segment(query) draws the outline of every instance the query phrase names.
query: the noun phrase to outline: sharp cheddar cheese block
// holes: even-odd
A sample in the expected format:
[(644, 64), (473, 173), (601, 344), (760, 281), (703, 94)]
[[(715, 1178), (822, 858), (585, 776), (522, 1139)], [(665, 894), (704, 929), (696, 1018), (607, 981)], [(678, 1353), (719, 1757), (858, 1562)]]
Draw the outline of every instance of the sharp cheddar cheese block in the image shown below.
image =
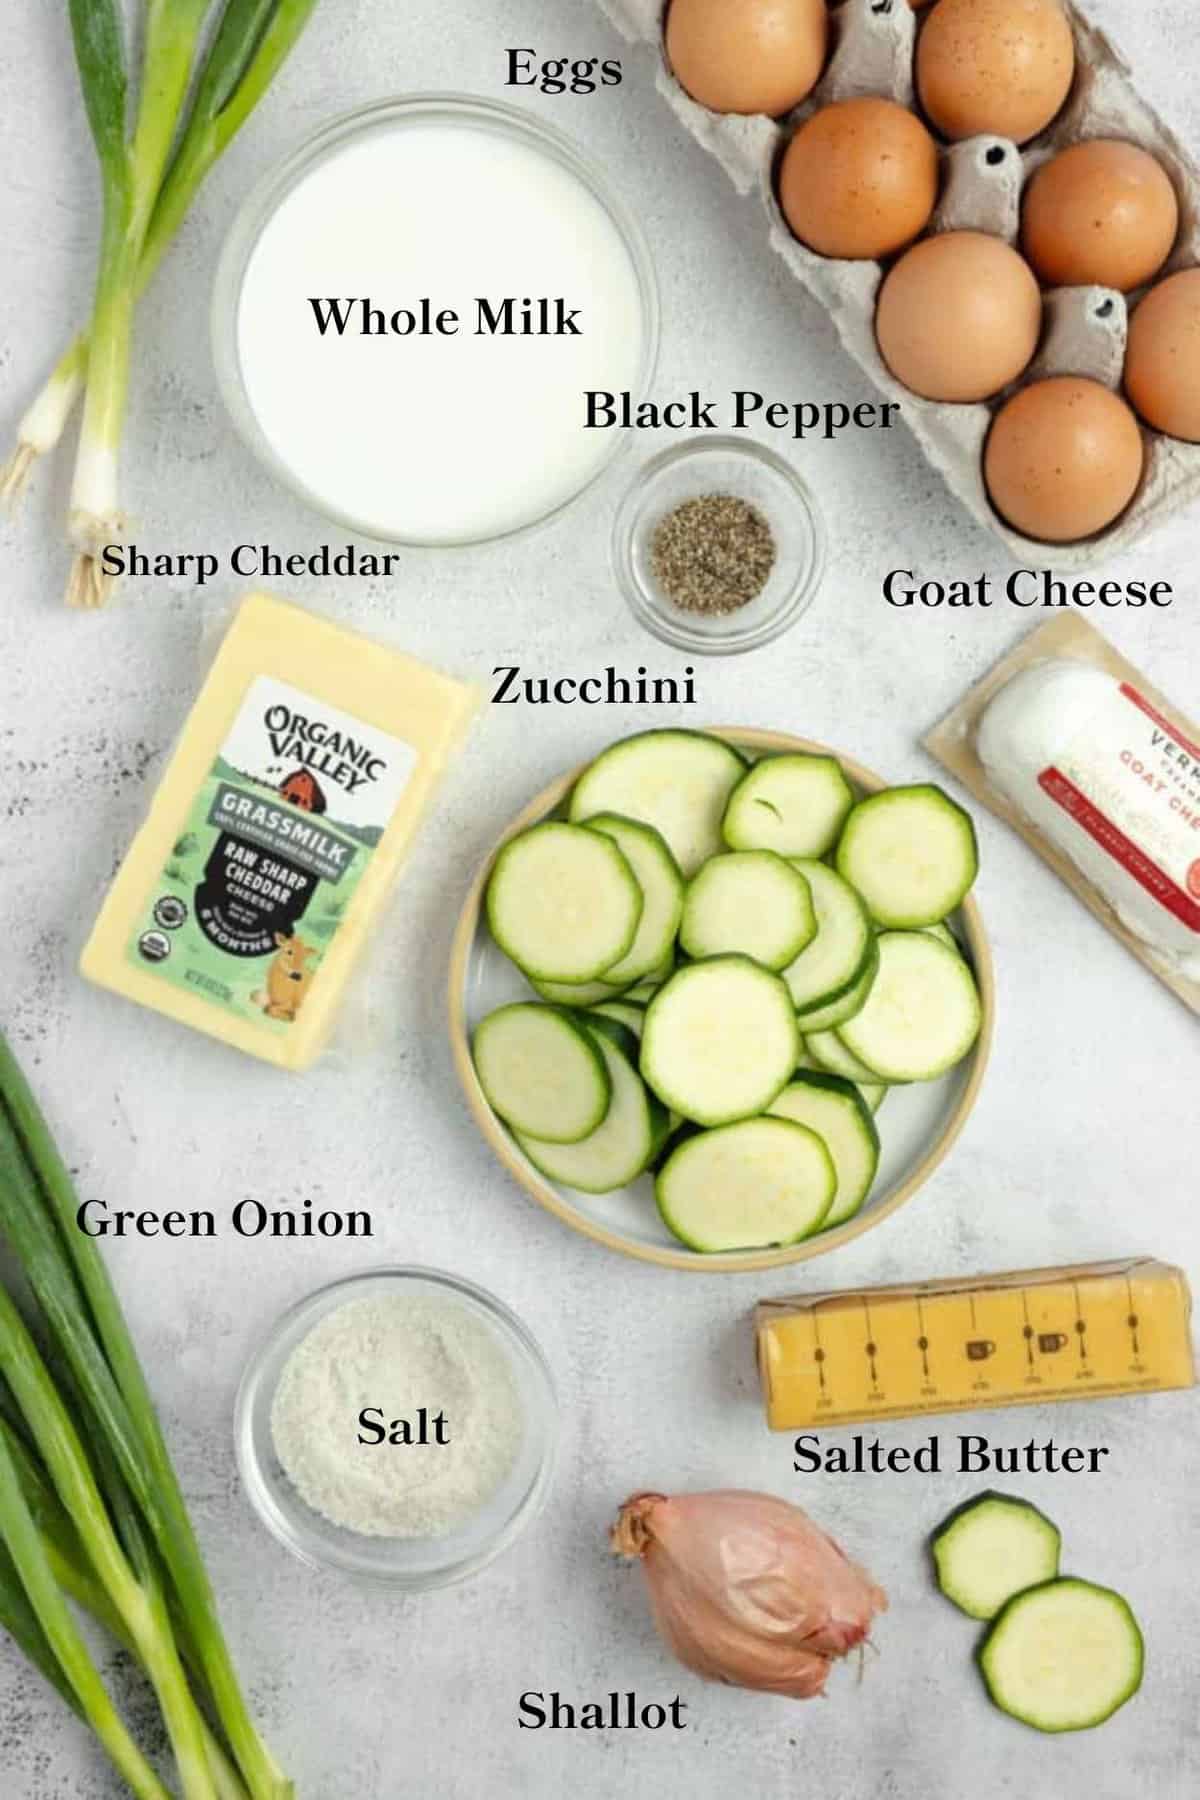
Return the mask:
[(761, 1303), (756, 1312), (758, 1358), (768, 1425), (779, 1430), (1060, 1400), (1187, 1388), (1195, 1383), (1188, 1284), (1181, 1270), (1152, 1259), (1139, 1259), (804, 1296)]
[(284, 1068), (300, 1070), (311, 1064), (326, 1042), (351, 968), (368, 945), (379, 909), (478, 701), (472, 688), (273, 597), (253, 596), (240, 605), (140, 829), (110, 891), (81, 959), (86, 978)]

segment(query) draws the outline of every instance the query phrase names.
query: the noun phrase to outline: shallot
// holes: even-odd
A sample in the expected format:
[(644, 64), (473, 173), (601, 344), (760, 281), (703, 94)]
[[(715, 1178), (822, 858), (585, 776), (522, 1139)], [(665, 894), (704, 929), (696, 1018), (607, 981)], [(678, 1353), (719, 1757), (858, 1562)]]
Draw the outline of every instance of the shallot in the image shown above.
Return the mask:
[(672, 1496), (641, 1492), (625, 1502), (611, 1534), (614, 1553), (641, 1561), (659, 1634), (684, 1664), (705, 1678), (800, 1699), (823, 1693), (830, 1667), (868, 1639), (873, 1617), (887, 1609), (886, 1594), (800, 1508), (763, 1493), (730, 1490)]

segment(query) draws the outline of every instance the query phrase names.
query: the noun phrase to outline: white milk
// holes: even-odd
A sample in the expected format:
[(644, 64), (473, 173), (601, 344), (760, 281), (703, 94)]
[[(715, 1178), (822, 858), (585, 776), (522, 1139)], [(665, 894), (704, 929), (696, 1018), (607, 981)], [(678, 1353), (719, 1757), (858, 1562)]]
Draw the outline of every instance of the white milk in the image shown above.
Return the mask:
[[(613, 219), (583, 181), (544, 150), (487, 125), (432, 120), (378, 125), (304, 173), (266, 224), (248, 258), (237, 316), (237, 349), (247, 402), (275, 456), (317, 506), (368, 533), (411, 542), (456, 543), (500, 535), (540, 518), (574, 495), (614, 453), (614, 430), (584, 430), (585, 390), (637, 388), (649, 329), (634, 261)], [(360, 336), (358, 312), (344, 336), (320, 335), (309, 297), (367, 298), (382, 311), (453, 308), (460, 316), (459, 335)], [(477, 301), (561, 299), (579, 314), (580, 336), (476, 336)]]

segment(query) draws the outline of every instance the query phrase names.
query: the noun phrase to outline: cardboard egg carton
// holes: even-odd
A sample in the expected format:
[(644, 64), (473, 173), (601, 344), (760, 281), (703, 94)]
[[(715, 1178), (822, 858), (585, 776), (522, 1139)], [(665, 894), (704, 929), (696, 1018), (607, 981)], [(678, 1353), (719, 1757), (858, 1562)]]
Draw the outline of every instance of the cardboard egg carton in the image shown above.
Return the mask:
[[(1166, 518), (1200, 497), (1200, 448), (1144, 430), (1147, 452), (1142, 484), (1131, 505), (1115, 524), (1097, 537), (1072, 545), (1046, 546), (1008, 528), (991, 507), (982, 478), (982, 451), (992, 415), (1002, 400), (966, 405), (929, 402), (899, 384), (884, 365), (875, 342), (874, 312), (883, 270), (881, 264), (824, 258), (809, 250), (789, 231), (775, 195), (776, 162), (798, 123), (831, 100), (878, 94), (914, 106), (913, 59), (918, 20), (907, 0), (847, 0), (831, 13), (833, 49), (825, 74), (812, 95), (785, 120), (714, 114), (691, 100), (673, 76), (662, 49), (663, 0), (599, 0), (605, 12), (628, 40), (658, 47), (658, 87), (687, 129), (721, 163), (741, 194), (756, 191), (765, 210), (769, 242), (797, 277), (831, 312), (844, 345), (888, 397), (896, 401), (926, 455), (977, 519), (1001, 537), (1019, 565), (1081, 568), (1130, 547)], [(1163, 274), (1200, 263), (1200, 170), (1183, 145), (1133, 87), (1130, 68), (1107, 37), (1066, 0), (1076, 39), (1077, 75), (1066, 106), (1048, 129), (1022, 150), (1007, 139), (985, 136), (942, 147), (943, 182), (932, 230), (976, 229), (1017, 242), (1022, 188), (1032, 172), (1055, 152), (1084, 139), (1115, 136), (1138, 144), (1158, 158), (1176, 187), (1181, 216), (1179, 239)], [(1039, 352), (1017, 386), (1040, 376), (1066, 373), (1094, 378), (1115, 391), (1121, 385), (1128, 324), (1127, 299), (1115, 290), (1089, 286), (1045, 293), (1045, 324)]]

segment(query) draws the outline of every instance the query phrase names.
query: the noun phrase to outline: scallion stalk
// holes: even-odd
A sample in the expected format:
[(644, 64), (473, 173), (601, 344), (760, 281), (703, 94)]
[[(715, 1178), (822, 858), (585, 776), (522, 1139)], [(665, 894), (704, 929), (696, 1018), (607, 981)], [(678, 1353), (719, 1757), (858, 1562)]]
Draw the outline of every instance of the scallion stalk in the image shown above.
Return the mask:
[[(160, 1584), (148, 1577), (137, 1580), (117, 1537), (78, 1434), (51, 1377), (7, 1292), (0, 1288), (0, 1368), (18, 1404), (63, 1505), (74, 1522), (94, 1570), (121, 1619), (154, 1686), (171, 1739), (187, 1800), (216, 1800), (198, 1716), (175, 1645)], [(6, 1444), (0, 1448), (0, 1458), (13, 1480), (17, 1479)], [(15, 1541), (9, 1539), (9, 1548), (26, 1578)]]
[[(201, 68), (187, 119), (158, 192), (144, 238), (134, 280), (134, 298), (145, 289), (178, 230), (206, 176), (258, 104), (305, 27), (318, 0), (227, 0)], [(64, 351), (51, 376), (18, 425), (16, 448), (0, 472), (0, 502), (15, 503), (22, 493), (37, 460), (55, 449), (83, 390), (91, 353), (91, 334), (84, 332)], [(82, 603), (100, 604), (107, 590), (91, 568), (81, 590), (71, 596)]]
[[(26, 1502), (5, 1440), (0, 1439), (0, 1516), (6, 1548), (39, 1629), (40, 1639), (52, 1656), (81, 1711), (138, 1800), (172, 1800), (168, 1792), (134, 1742), (111, 1701), (62, 1592), (55, 1581), (41, 1539)], [(21, 1621), (10, 1607), (9, 1616)], [(23, 1623), (28, 1633), (28, 1616)]]
[(136, 283), (145, 237), (176, 137), (209, 0), (147, 0), (140, 98), (133, 140), (126, 142), (127, 82), (125, 51), (115, 0), (69, 0), (77, 63), (102, 175), (103, 220), (82, 431), (70, 504), (70, 536), (78, 551), (68, 585), (68, 603), (86, 607), (103, 604), (112, 578), (104, 573), (97, 553), (122, 529), (118, 499), (118, 454), (127, 396)]
[[(19, 1411), (9, 1400), (8, 1390), (0, 1382), (0, 1437), (6, 1445), (28, 1508), (39, 1533), (52, 1576), (65, 1595), (93, 1617), (125, 1651), (138, 1660), (138, 1649), (92, 1569), (80, 1537), (19, 1427), (9, 1417), (19, 1419)], [(21, 1649), (86, 1723), (87, 1717), (65, 1677), (29, 1605), (0, 1533), (0, 1629), (7, 1629)], [(200, 1714), (206, 1750), (219, 1800), (247, 1800), (246, 1792), (217, 1737)], [(187, 1660), (187, 1644), (181, 1641), (181, 1650)]]
[[(90, 1420), (145, 1521), (168, 1576), (230, 1749), (253, 1800), (287, 1800), (293, 1791), (253, 1726), (223, 1635), (212, 1590), (145, 1379), (106, 1268), (93, 1240), (77, 1228), (78, 1202), (73, 1185), (25, 1078), (5, 1041), (0, 1036), (0, 1228), (18, 1255), (53, 1339), (79, 1389)], [(31, 1431), (37, 1426), (21, 1403)]]

